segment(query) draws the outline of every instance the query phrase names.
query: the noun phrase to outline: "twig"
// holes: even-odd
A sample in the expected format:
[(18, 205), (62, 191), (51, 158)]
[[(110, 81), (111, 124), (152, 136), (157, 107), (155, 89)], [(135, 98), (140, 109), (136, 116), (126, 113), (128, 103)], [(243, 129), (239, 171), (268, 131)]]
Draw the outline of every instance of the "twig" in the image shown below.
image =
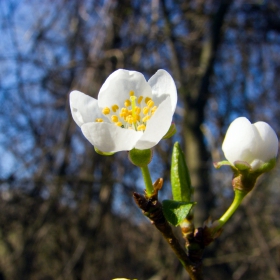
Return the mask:
[(202, 263), (201, 258), (197, 258), (194, 263), (191, 258), (187, 253), (181, 246), (178, 240), (175, 236), (173, 232), (171, 227), (165, 218), (162, 209), (161, 205), (157, 199), (157, 192), (153, 196), (148, 198), (144, 196), (137, 193), (133, 194), (134, 199), (139, 208), (142, 209), (144, 215), (145, 215), (150, 219), (157, 229), (161, 232), (163, 236), (174, 252), (184, 267), (189, 274), (192, 280), (203, 280), (202, 269)]

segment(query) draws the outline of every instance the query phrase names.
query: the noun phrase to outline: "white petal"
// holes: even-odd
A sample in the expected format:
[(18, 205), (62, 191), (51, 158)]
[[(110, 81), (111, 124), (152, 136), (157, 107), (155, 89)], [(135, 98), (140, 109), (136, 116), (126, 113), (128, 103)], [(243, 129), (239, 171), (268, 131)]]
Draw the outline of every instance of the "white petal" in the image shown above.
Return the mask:
[(160, 69), (150, 78), (148, 82), (152, 89), (153, 96), (153, 100), (154, 100), (156, 104), (159, 104), (165, 99), (166, 95), (169, 95), (171, 99), (172, 111), (174, 113), (176, 107), (177, 101), (177, 92), (175, 83), (173, 79), (169, 73), (167, 71)]
[(171, 100), (170, 96), (167, 96), (165, 100), (162, 102), (158, 108), (155, 113), (147, 123), (147, 125), (146, 130), (145, 130), (143, 135), (136, 144), (135, 148), (142, 150), (143, 149), (147, 149), (151, 148), (157, 144), (167, 132), (171, 124), (173, 115), (172, 109)]
[(264, 122), (258, 122), (253, 124), (253, 125), (257, 130), (260, 138), (260, 142), (258, 142), (258, 146), (256, 150), (256, 158), (257, 158), (265, 162), (266, 162), (276, 157), (278, 152), (278, 139), (276, 134), (269, 124), (268, 124)]
[(237, 160), (241, 161), (245, 161), (251, 163), (255, 158), (254, 156), (256, 144), (258, 140), (258, 136), (254, 128), (248, 119), (244, 117), (241, 117), (234, 120), (229, 127), (226, 134), (222, 147), (224, 153), (227, 160), (232, 164)]
[(90, 142), (90, 143), (103, 152), (116, 152), (121, 151), (130, 150), (134, 147), (136, 143), (143, 133), (132, 130), (126, 129), (121, 128), (115, 125), (108, 123), (89, 123), (82, 125), (81, 129), (84, 135)]
[(250, 163), (250, 164), (252, 168), (253, 171), (258, 169), (266, 162), (261, 161), (263, 160), (256, 159), (254, 160)]
[(130, 98), (129, 92), (134, 90), (135, 95), (138, 96), (142, 95), (145, 96), (152, 97), (152, 93), (151, 89), (144, 76), (139, 72), (120, 69), (111, 74), (106, 80), (102, 86), (99, 92), (98, 99), (98, 103), (99, 107), (103, 108), (105, 107), (109, 107), (115, 104), (119, 105), (119, 107), (123, 107), (125, 100)]
[(69, 99), (72, 116), (76, 123), (81, 127), (84, 123), (93, 122), (98, 118), (102, 118), (103, 117), (101, 112), (98, 106), (97, 100), (81, 92), (77, 91), (71, 91)]

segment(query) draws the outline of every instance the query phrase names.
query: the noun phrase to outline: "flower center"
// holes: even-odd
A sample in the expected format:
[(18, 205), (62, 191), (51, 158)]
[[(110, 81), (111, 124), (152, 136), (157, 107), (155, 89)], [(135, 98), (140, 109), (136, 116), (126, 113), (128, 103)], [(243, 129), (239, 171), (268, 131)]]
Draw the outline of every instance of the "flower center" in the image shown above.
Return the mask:
[[(131, 95), (129, 99), (125, 100), (124, 107), (120, 108), (117, 104), (112, 105), (111, 107), (107, 107), (103, 108), (102, 112), (111, 122), (120, 127), (128, 129), (132, 129), (138, 131), (145, 131), (147, 123), (153, 115), (157, 109), (157, 106), (154, 106), (154, 101), (150, 97), (146, 97), (140, 96), (138, 98), (134, 95), (134, 91), (130, 91), (129, 95)], [(103, 118), (98, 118), (100, 119), (96, 119), (96, 122), (103, 122)]]

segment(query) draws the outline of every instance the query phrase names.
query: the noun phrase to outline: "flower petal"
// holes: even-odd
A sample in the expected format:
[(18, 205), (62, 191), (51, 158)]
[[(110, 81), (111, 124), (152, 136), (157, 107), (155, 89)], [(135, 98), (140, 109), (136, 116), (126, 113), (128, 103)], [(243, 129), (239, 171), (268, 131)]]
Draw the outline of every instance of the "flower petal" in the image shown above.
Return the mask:
[(252, 161), (250, 165), (251, 165), (252, 169), (252, 170), (256, 170), (260, 168), (264, 163), (262, 160), (256, 159)]
[(84, 135), (90, 142), (94, 146), (98, 149), (103, 152), (115, 152), (127, 150), (131, 150), (135, 145), (138, 140), (142, 135), (143, 133), (132, 130), (126, 129), (121, 128), (115, 125), (107, 123), (85, 123), (81, 128)]
[(134, 91), (135, 95), (138, 96), (142, 95), (146, 97), (152, 97), (152, 93), (151, 89), (144, 76), (140, 72), (124, 70), (125, 69), (119, 69), (111, 74), (106, 80), (102, 86), (99, 92), (98, 97), (98, 104), (100, 108), (109, 107), (115, 104), (119, 105), (119, 107), (123, 106), (125, 100), (130, 98), (130, 94), (129, 96), (130, 91)]
[(85, 123), (92, 122), (96, 122), (94, 121), (98, 118), (102, 118), (103, 117), (98, 106), (97, 100), (79, 91), (71, 91), (69, 99), (71, 112), (74, 120), (80, 127)]
[(276, 134), (269, 124), (268, 124), (264, 122), (258, 122), (253, 124), (253, 126), (257, 129), (259, 136), (260, 140), (256, 149), (256, 154), (255, 158), (259, 159), (265, 162), (266, 162), (276, 157), (278, 152), (278, 139)]
[(172, 120), (173, 114), (172, 109), (171, 100), (170, 96), (167, 96), (166, 98), (160, 105), (151, 119), (147, 122), (147, 126), (145, 131), (143, 135), (136, 144), (135, 149), (141, 149), (139, 150), (152, 148), (154, 146), (159, 142), (166, 133), (170, 127)]
[(252, 125), (248, 119), (244, 117), (241, 117), (234, 120), (230, 125), (227, 131), (222, 147), (224, 153), (227, 160), (232, 164), (236, 161), (245, 161), (251, 163), (255, 158), (254, 156), (256, 144), (257, 146), (258, 136), (256, 130)]
[(153, 100), (154, 100), (156, 104), (159, 104), (165, 99), (166, 95), (169, 95), (171, 99), (172, 111), (174, 113), (176, 107), (177, 101), (177, 92), (175, 83), (173, 79), (170, 74), (166, 71), (162, 69), (160, 69), (150, 78), (148, 82), (152, 89), (153, 96)]

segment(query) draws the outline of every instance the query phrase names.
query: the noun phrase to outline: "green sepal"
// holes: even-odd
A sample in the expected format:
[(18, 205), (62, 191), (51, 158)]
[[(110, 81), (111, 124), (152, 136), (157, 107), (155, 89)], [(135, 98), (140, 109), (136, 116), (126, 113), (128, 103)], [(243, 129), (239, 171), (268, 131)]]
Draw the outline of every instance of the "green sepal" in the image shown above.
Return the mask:
[(235, 161), (234, 164), (235, 168), (239, 170), (240, 171), (247, 171), (248, 169), (248, 172), (251, 168), (251, 165), (248, 163), (244, 161)]
[(184, 154), (181, 149), (178, 142), (177, 141), (174, 145), (172, 154), (171, 173), (171, 183), (173, 198), (174, 200), (179, 201), (189, 202), (191, 200), (192, 190), (190, 177), (188, 168), (187, 167)]
[(130, 161), (135, 165), (139, 167), (144, 167), (148, 165), (151, 161), (153, 156), (153, 152), (152, 149), (147, 149), (141, 150), (137, 149), (133, 148), (135, 149), (130, 150), (128, 156)]
[(170, 138), (176, 134), (177, 130), (175, 123), (172, 123), (169, 129), (165, 135), (164, 135), (162, 139), (166, 139)]
[(271, 170), (275, 167), (276, 163), (276, 158), (274, 158), (269, 161), (265, 163), (259, 168), (256, 170), (252, 171), (251, 169), (252, 169), (251, 165), (247, 162), (243, 161), (235, 161), (233, 166), (231, 163), (225, 160), (224, 161), (216, 162), (213, 163), (214, 167), (218, 169), (219, 168), (222, 166), (226, 165), (231, 167), (232, 169), (238, 171), (236, 172), (255, 173), (261, 174), (267, 172)]
[(110, 156), (114, 154), (114, 152), (103, 152), (98, 149), (94, 147), (94, 148), (97, 154), (98, 153), (99, 155), (106, 156)]
[(175, 226), (178, 226), (187, 216), (191, 210), (194, 204), (197, 204), (194, 202), (188, 202), (169, 200), (165, 200), (162, 202), (163, 208), (163, 212), (165, 217), (168, 222)]
[(258, 170), (255, 171), (262, 173), (263, 173), (267, 172), (271, 170), (275, 167), (276, 163), (276, 158), (271, 159), (269, 162), (264, 163)]
[(225, 160), (224, 161), (216, 162), (213, 163), (214, 167), (217, 169), (218, 169), (223, 166), (226, 165), (227, 166), (231, 166), (230, 162)]

